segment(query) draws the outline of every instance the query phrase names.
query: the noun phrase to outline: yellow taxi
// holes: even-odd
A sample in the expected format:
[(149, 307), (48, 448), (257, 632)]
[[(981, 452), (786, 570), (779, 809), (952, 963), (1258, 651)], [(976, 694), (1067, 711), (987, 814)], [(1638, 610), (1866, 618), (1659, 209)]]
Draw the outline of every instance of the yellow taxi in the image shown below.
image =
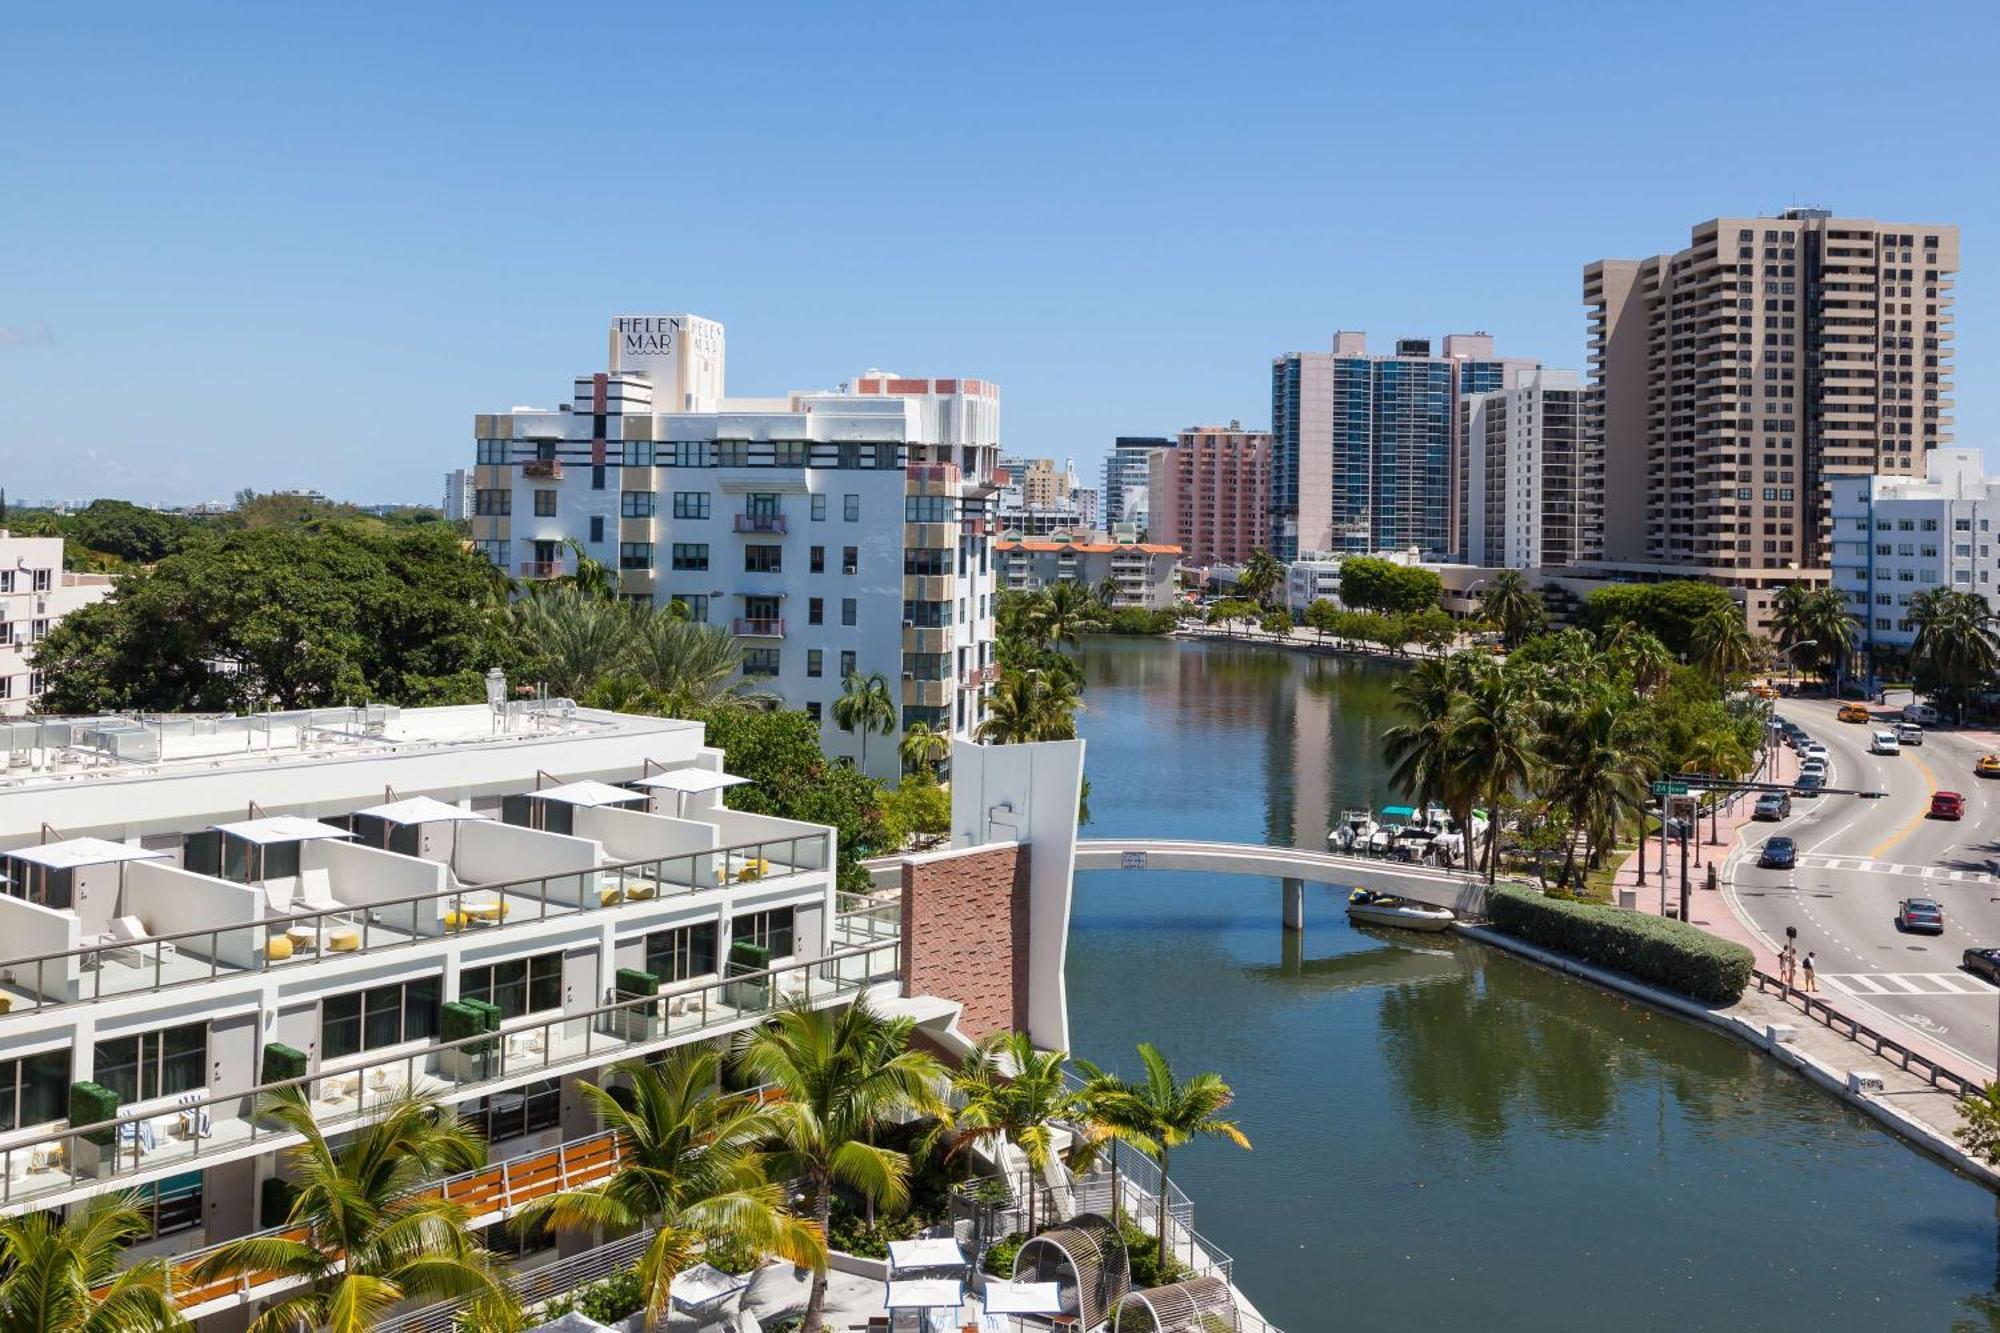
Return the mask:
[(1977, 760), (1975, 767), (1975, 775), (1982, 777), (2000, 777), (2000, 753), (1988, 753)]
[(1751, 686), (1749, 693), (1755, 697), (1768, 700), (1774, 700), (1780, 697), (1780, 692), (1773, 686), (1761, 683)]
[(1844, 723), (1867, 723), (1871, 721), (1871, 715), (1866, 706), (1858, 703), (1850, 703), (1841, 705), (1837, 714), (1838, 720)]

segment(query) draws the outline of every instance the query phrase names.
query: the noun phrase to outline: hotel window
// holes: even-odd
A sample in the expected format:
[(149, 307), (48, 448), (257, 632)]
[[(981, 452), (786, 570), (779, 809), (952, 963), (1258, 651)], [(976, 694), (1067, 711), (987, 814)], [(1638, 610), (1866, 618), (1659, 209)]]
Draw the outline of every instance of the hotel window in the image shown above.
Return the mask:
[(656, 455), (655, 443), (649, 441), (628, 441), (623, 443), (622, 456), (623, 465), (629, 467), (645, 467), (654, 465)]
[(711, 495), (707, 492), (675, 492), (673, 499), (673, 517), (677, 519), (704, 520), (710, 517)]
[(146, 1232), (132, 1238), (137, 1241), (149, 1240), (195, 1229), (204, 1224), (204, 1175), (198, 1170), (176, 1175), (138, 1188), (133, 1201), (145, 1218)]
[(650, 518), (656, 514), (656, 493), (649, 491), (622, 491), (621, 496), (621, 517), (630, 518)]
[(842, 547), (842, 575), (851, 575), (858, 574), (858, 548), (852, 546)]
[(855, 674), (857, 667), (857, 657), (856, 650), (841, 650), (839, 659), (840, 675), (843, 680)]
[(706, 468), (710, 462), (710, 443), (705, 441), (681, 441), (673, 444), (674, 465), (678, 467), (693, 468)]
[(679, 571), (706, 571), (709, 567), (709, 546), (705, 543), (673, 543), (671, 555), (672, 569)]
[(935, 496), (913, 495), (905, 498), (905, 522), (951, 522), (956, 516), (953, 511), (954, 499), (949, 496)]
[(860, 494), (844, 494), (843, 499), (843, 522), (856, 522), (860, 521), (861, 499)]
[(766, 677), (779, 675), (780, 665), (780, 650), (773, 648), (748, 649), (744, 654), (742, 674), (747, 677)]
[(505, 516), (511, 514), (511, 491), (506, 489), (478, 489), (475, 495), (475, 514), (479, 516)]
[(132, 1036), (98, 1041), (94, 1048), (94, 1081), (115, 1093), (121, 1106), (206, 1087), (207, 1023), (199, 1022)]
[(809, 548), (809, 573), (823, 573), (825, 568), (825, 546), (814, 545)]
[(652, 543), (620, 543), (620, 568), (624, 570), (651, 570), (654, 566), (654, 548)]
[(714, 921), (655, 932), (646, 936), (644, 970), (665, 981), (678, 982), (716, 972), (718, 928)]
[(461, 1107), (459, 1114), (475, 1128), (489, 1144), (557, 1127), (560, 1121), (559, 1083), (554, 1080), (545, 1080), (525, 1085), (514, 1091), (493, 1094)]
[(505, 464), (508, 460), (508, 442), (503, 440), (483, 439), (476, 443), (476, 465), (496, 465)]
[(704, 594), (680, 593), (672, 595), (669, 602), (681, 604), (687, 611), (689, 620), (694, 623), (708, 623), (709, 596)]
[(823, 674), (823, 650), (814, 648), (807, 650), (807, 663), (806, 674), (808, 678), (821, 678)]
[(918, 628), (940, 628), (951, 624), (952, 603), (947, 602), (910, 600), (904, 602), (903, 618), (906, 625)]
[(716, 465), (720, 467), (744, 467), (749, 465), (749, 442), (745, 440), (722, 440), (715, 443)]
[(841, 601), (841, 625), (848, 627), (856, 626), (858, 612), (857, 599), (844, 597)]
[(825, 494), (813, 494), (810, 498), (810, 521), (825, 521), (827, 514), (827, 498)]
[(70, 1049), (64, 1048), (0, 1062), (0, 1131), (8, 1131), (62, 1119), (67, 1115), (68, 1093), (73, 1076)]
[(438, 1028), (440, 977), (431, 976), (404, 983), (392, 984), (325, 998), (321, 1003), (320, 1054), (322, 1060), (339, 1058), (397, 1044), (435, 1038)]
[(593, 544), (601, 543), (604, 539), (604, 520), (603, 516), (592, 515), (589, 520), (589, 542)]
[(603, 464), (592, 466), (592, 490), (606, 490), (606, 475), (607, 469)]
[(744, 554), (744, 572), (773, 573), (782, 572), (782, 546), (753, 544), (746, 546)]
[(824, 623), (824, 599), (819, 597), (813, 597), (808, 599), (808, 624), (813, 625), (820, 625)]
[(822, 705), (817, 701), (808, 701), (805, 706), (805, 711), (810, 721), (818, 725), (822, 719)]
[(794, 951), (794, 909), (790, 906), (734, 917), (731, 923), (732, 942), (748, 942), (762, 946), (774, 959), (790, 956)]
[(533, 514), (539, 517), (552, 517), (557, 515), (557, 491), (550, 489), (537, 489), (533, 494)]
[(781, 467), (806, 467), (809, 462), (810, 444), (806, 441), (776, 441), (773, 446), (774, 452), (774, 465)]
[(954, 553), (948, 548), (908, 548), (905, 552), (905, 574), (919, 576), (951, 575), (954, 568)]
[(480, 1000), (498, 1007), (504, 1021), (528, 1014), (562, 1007), (562, 953), (555, 951), (528, 958), (498, 962), (487, 966), (466, 968), (461, 971), (459, 998)]

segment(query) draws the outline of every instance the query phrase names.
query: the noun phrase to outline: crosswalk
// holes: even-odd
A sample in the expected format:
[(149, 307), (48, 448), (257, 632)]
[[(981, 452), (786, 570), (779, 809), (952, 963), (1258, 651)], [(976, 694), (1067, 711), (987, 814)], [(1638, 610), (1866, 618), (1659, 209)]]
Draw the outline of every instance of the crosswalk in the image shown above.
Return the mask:
[(1802, 868), (1854, 871), (1886, 875), (1898, 875), (1937, 881), (1968, 882), (1994, 882), (1994, 876), (1985, 871), (1937, 866), (1909, 865), (1879, 861), (1862, 857), (1806, 854), (1798, 857), (1798, 865)]
[(1989, 983), (1964, 972), (1903, 974), (1877, 973), (1848, 974), (1822, 973), (1821, 980), (1831, 988), (1852, 996), (1953, 995), (1993, 995), (2000, 990)]

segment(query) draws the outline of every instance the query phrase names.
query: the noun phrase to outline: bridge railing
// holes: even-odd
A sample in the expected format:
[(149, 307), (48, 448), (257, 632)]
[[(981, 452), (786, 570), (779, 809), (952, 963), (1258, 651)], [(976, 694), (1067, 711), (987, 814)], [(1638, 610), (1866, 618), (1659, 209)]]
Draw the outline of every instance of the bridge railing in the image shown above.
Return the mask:
[(1809, 1018), (1886, 1058), (1895, 1060), (1902, 1069), (1923, 1078), (1932, 1086), (1966, 1099), (1982, 1095), (1985, 1081), (1967, 1077), (1858, 1021), (1814, 994), (1803, 991), (1763, 971), (1752, 969), (1758, 991), (1775, 993), (1789, 1005), (1795, 1005)]

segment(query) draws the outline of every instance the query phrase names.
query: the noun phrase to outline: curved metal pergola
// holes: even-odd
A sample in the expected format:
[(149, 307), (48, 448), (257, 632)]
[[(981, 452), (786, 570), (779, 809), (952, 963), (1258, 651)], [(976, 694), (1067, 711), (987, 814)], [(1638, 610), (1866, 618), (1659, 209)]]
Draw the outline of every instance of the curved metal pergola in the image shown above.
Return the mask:
[(1227, 1281), (1217, 1276), (1203, 1276), (1168, 1285), (1126, 1293), (1118, 1302), (1113, 1333), (1233, 1333), (1239, 1326), (1234, 1295)]
[(1024, 1242), (1015, 1257), (1012, 1280), (1056, 1283), (1065, 1312), (1075, 1314), (1082, 1329), (1093, 1329), (1101, 1326), (1130, 1287), (1129, 1259), (1123, 1239), (1114, 1223), (1099, 1214), (1083, 1213), (1061, 1225), (1045, 1231)]

